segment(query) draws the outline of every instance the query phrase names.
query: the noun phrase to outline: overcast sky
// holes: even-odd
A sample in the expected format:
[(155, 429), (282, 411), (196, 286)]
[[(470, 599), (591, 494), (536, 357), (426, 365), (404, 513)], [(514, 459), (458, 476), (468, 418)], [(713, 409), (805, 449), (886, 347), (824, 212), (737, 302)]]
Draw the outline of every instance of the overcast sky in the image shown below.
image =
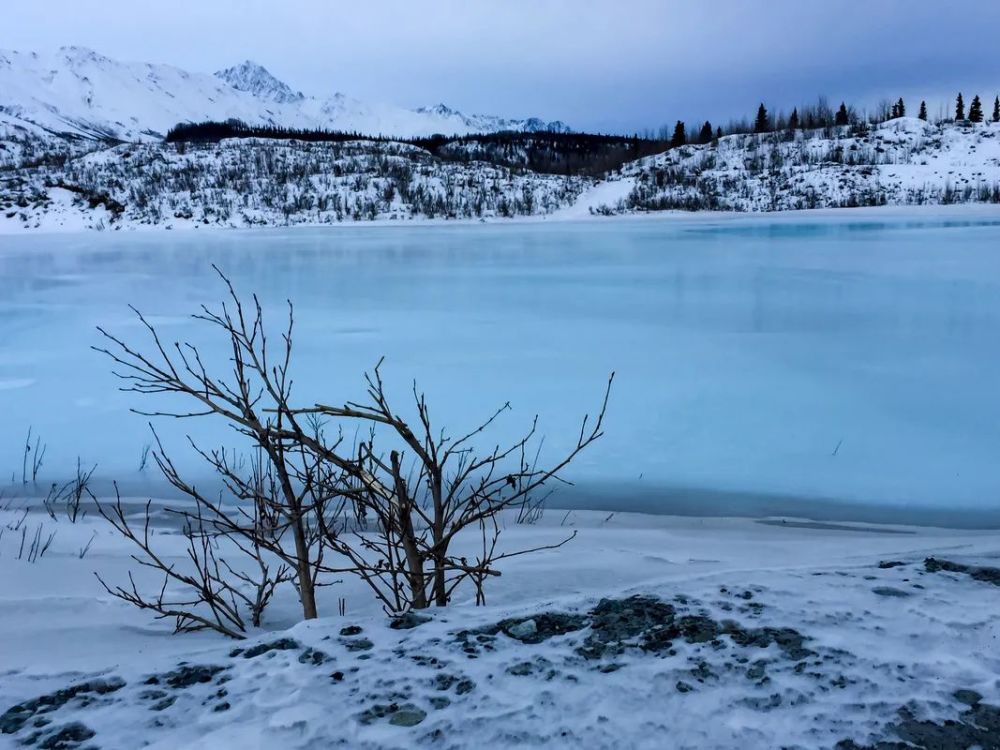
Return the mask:
[(751, 114), (761, 99), (773, 109), (786, 108), (820, 94), (868, 105), (886, 97), (906, 96), (915, 112), (919, 98), (927, 98), (933, 111), (957, 90), (993, 99), (1000, 89), (1000, 0), (520, 0), (372, 0), (344, 3), (333, 0), (102, 0), (99, 4), (77, 0), (5, 1), (0, 17), (0, 48), (44, 51), (70, 44), (87, 46), (112, 57), (173, 64), (206, 73), (251, 58), (306, 94), (326, 95), (338, 91), (360, 98), (413, 106), (444, 102), (463, 111), (563, 119), (578, 129), (629, 131), (659, 126), (677, 119), (718, 121)]

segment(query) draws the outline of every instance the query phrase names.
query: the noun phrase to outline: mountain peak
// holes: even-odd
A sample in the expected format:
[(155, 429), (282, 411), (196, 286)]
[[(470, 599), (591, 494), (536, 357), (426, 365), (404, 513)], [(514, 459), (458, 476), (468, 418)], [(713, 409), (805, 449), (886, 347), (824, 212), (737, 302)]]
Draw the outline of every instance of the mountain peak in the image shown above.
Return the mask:
[(233, 88), (251, 94), (257, 98), (270, 100), (282, 104), (300, 101), (306, 97), (300, 92), (296, 92), (289, 86), (275, 77), (263, 66), (251, 60), (246, 60), (238, 65), (216, 72), (215, 76)]

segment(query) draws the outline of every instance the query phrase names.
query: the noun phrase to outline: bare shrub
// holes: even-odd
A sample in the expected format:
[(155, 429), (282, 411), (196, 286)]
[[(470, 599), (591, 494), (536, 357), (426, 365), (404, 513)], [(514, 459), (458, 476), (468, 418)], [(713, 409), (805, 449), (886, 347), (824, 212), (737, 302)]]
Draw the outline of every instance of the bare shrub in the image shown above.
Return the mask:
[(53, 483), (43, 501), (43, 506), (52, 520), (57, 520), (57, 509), (62, 508), (66, 517), (73, 524), (86, 515), (86, 510), (81, 514), (81, 508), (84, 497), (89, 497), (92, 501), (97, 499), (88, 487), (97, 465), (85, 470), (82, 466), (81, 461), (78, 457), (74, 478), (62, 485)]
[(243, 638), (249, 624), (255, 627), (260, 626), (262, 615), (277, 587), (289, 579), (288, 568), (282, 565), (272, 570), (258, 548), (252, 552), (238, 546), (240, 557), (249, 554), (257, 564), (257, 576), (230, 564), (219, 552), (219, 543), (233, 541), (213, 530), (197, 509), (194, 513), (172, 511), (183, 524), (181, 532), (186, 540), (187, 565), (182, 567), (164, 557), (152, 544), (152, 521), (151, 502), (144, 506), (141, 529), (131, 523), (116, 487), (116, 498), (114, 504), (98, 503), (100, 513), (118, 533), (139, 547), (142, 553), (131, 556), (136, 563), (162, 574), (162, 584), (156, 594), (141, 594), (131, 572), (128, 587), (110, 585), (98, 574), (94, 574), (108, 593), (140, 608), (155, 612), (157, 619), (168, 618), (174, 620), (174, 632), (191, 632), (210, 629), (238, 639)]
[[(138, 411), (150, 417), (222, 417), (250, 442), (250, 464), (225, 449), (207, 450), (191, 444), (224, 483), (226, 491), (216, 498), (208, 496), (184, 479), (157, 436), (151, 455), (165, 478), (194, 503), (196, 526), (228, 540), (252, 558), (281, 560), (298, 592), (304, 620), (317, 617), (316, 590), (330, 575), (351, 574), (363, 580), (389, 613), (447, 605), (458, 585), (469, 582), (479, 603), (485, 602), (484, 582), (501, 574), (496, 563), (514, 556), (561, 546), (574, 536), (540, 548), (502, 551), (498, 545), (504, 512), (511, 511), (522, 520), (537, 518), (550, 486), (563, 481), (558, 474), (601, 435), (613, 376), (609, 378), (596, 418), (583, 418), (576, 440), (564, 454), (547, 467), (540, 467), (536, 417), (520, 439), (482, 452), (476, 448), (499, 417), (511, 408), (508, 402), (468, 432), (453, 437), (433, 426), (426, 398), (413, 386), (414, 427), (392, 408), (382, 377), (381, 362), (366, 376), (367, 398), (361, 403), (296, 407), (292, 401), (291, 357), (294, 310), (289, 302), (287, 323), (277, 347), (269, 346), (259, 300), (244, 306), (227, 278), (217, 270), (229, 293), (220, 310), (203, 309), (193, 317), (219, 330), (225, 343), (230, 372), (213, 375), (198, 349), (189, 343), (164, 344), (153, 325), (133, 308), (150, 339), (148, 354), (99, 328), (109, 343), (98, 350), (113, 359), (123, 390), (149, 395), (174, 393), (193, 403), (191, 411)], [(164, 576), (197, 592), (181, 603), (147, 597), (132, 588), (105, 588), (126, 601), (176, 618), (182, 631), (191, 623), (237, 636), (242, 620), (234, 615), (234, 580), (242, 580), (225, 564), (214, 565), (211, 548), (197, 547), (189, 554), (197, 574), (180, 573), (151, 549), (149, 535), (133, 532), (122, 513), (101, 509), (117, 530), (142, 548), (144, 564), (159, 568)], [(452, 543), (465, 530), (476, 536), (476, 553), (471, 557), (452, 552)], [(206, 607), (212, 616), (185, 619), (188, 606)], [(347, 442), (344, 433), (363, 436)]]

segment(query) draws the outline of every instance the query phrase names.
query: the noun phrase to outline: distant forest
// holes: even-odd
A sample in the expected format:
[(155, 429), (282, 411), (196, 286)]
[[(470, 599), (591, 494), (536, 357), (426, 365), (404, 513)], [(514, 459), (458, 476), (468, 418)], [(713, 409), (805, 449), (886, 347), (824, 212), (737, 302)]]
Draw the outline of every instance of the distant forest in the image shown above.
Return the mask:
[[(825, 129), (849, 127), (854, 134), (864, 134), (869, 127), (909, 114), (903, 98), (884, 101), (871, 111), (860, 110), (843, 102), (834, 108), (821, 96), (815, 103), (793, 108), (790, 113), (771, 113), (762, 102), (752, 119), (732, 120), (724, 126), (715, 126), (709, 121), (693, 126), (679, 120), (672, 126), (629, 136), (604, 134), (508, 131), (460, 136), (439, 134), (418, 138), (392, 138), (355, 132), (321, 129), (298, 129), (267, 125), (251, 125), (238, 120), (178, 124), (167, 132), (166, 141), (171, 143), (214, 142), (230, 138), (254, 138), (341, 143), (351, 141), (393, 142), (404, 143), (426, 150), (443, 161), (458, 162), (482, 161), (516, 170), (522, 169), (540, 173), (574, 176), (600, 176), (633, 160), (690, 144), (709, 144), (724, 136)], [(959, 92), (952, 112), (940, 112), (935, 119), (974, 123), (986, 120), (1000, 121), (1000, 96), (994, 99), (992, 112), (988, 112), (979, 96), (974, 96), (967, 110), (963, 96)], [(916, 117), (929, 121), (926, 102), (920, 101)]]
[(444, 161), (459, 162), (481, 161), (548, 174), (596, 176), (620, 167), (623, 163), (665, 151), (671, 144), (661, 139), (635, 136), (571, 133), (507, 131), (493, 133), (450, 136), (439, 134), (418, 138), (392, 138), (354, 132), (319, 129), (299, 129), (265, 125), (250, 125), (237, 119), (221, 122), (181, 123), (170, 129), (165, 140), (171, 143), (217, 142), (229, 138), (258, 138), (339, 143), (351, 141), (391, 142), (408, 144), (425, 150)]

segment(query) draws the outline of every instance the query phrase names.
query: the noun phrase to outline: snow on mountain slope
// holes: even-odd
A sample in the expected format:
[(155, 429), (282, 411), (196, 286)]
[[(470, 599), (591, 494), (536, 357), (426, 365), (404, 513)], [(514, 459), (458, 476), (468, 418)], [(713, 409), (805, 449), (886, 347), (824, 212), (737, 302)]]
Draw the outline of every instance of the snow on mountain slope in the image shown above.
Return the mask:
[(298, 102), (305, 98), (304, 93), (294, 91), (291, 87), (276, 78), (262, 66), (248, 60), (238, 65), (215, 73), (215, 77), (225, 82), (233, 88), (251, 94), (260, 99), (270, 100), (282, 104)]
[(513, 120), (490, 116), (468, 116), (444, 106), (411, 110), (392, 105), (363, 102), (338, 93), (328, 98), (307, 97), (271, 75), (265, 68), (249, 61), (211, 75), (190, 72), (168, 65), (117, 61), (81, 47), (64, 47), (49, 56), (33, 52), (0, 51), (0, 115), (17, 121), (20, 127), (57, 135), (134, 141), (159, 139), (178, 122), (235, 119), (253, 123), (305, 128), (326, 128), (402, 137), (423, 136), (435, 133), (458, 134), (506, 129), (568, 129), (562, 122), (544, 123), (539, 119)]
[(432, 219), (481, 219), (546, 214), (569, 205), (591, 182), (586, 178), (536, 174), (478, 162), (460, 163), (443, 161), (416, 146), (392, 142), (306, 143), (286, 140), (232, 139), (215, 144), (125, 144), (11, 172), (6, 185), (0, 173), (0, 231), (161, 228), (320, 225), (354, 221)]
[(929, 123), (906, 116), (874, 126), (834, 128), (804, 131), (727, 136), (713, 144), (685, 146), (626, 165), (619, 176), (635, 184), (628, 193), (597, 209), (601, 213), (674, 209), (689, 210), (767, 211), (860, 206), (974, 202), (1000, 203), (1000, 123)]

